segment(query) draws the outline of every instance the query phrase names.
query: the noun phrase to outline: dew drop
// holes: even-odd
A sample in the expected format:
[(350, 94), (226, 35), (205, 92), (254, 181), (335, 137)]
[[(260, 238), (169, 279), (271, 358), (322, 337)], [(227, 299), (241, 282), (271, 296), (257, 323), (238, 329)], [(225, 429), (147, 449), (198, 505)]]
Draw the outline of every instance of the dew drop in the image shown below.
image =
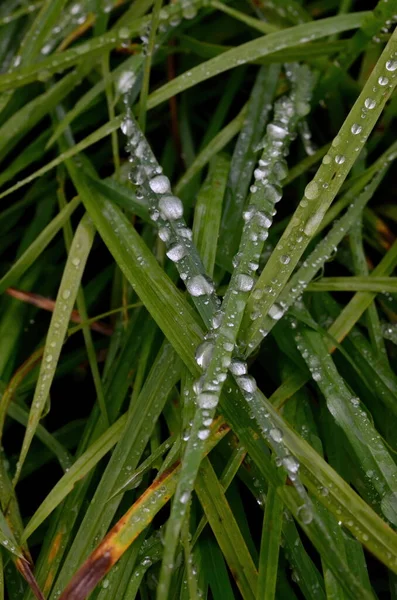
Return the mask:
[(354, 135), (359, 135), (361, 133), (362, 129), (362, 127), (358, 124), (353, 124), (351, 128), (351, 133)]
[(276, 442), (278, 443), (282, 441), (283, 437), (283, 435), (282, 431), (278, 428), (275, 427), (271, 429), (269, 433), (271, 438)]
[(254, 280), (251, 276), (244, 274), (238, 274), (236, 278), (236, 286), (239, 291), (249, 292), (253, 287), (254, 285)]
[(280, 262), (284, 265), (285, 265), (289, 264), (290, 260), (290, 256), (286, 255), (282, 255), (280, 258)]
[(256, 381), (255, 380), (252, 376), (248, 375), (242, 375), (244, 376), (239, 376), (236, 380), (237, 383), (240, 388), (241, 389), (247, 393), (252, 394), (256, 391), (257, 387)]
[(304, 194), (307, 199), (312, 200), (318, 197), (319, 193), (319, 189), (318, 184), (314, 181), (312, 181), (306, 186)]
[(208, 429), (201, 429), (203, 430), (199, 430), (198, 435), (199, 439), (204, 440), (208, 438), (210, 434), (210, 430)]
[(214, 287), (212, 283), (205, 278), (203, 275), (198, 275), (188, 280), (186, 286), (188, 291), (192, 296), (197, 297), (212, 293), (214, 291)]
[(247, 372), (247, 364), (243, 361), (235, 359), (234, 358), (231, 362), (231, 363), (229, 368), (233, 375), (240, 376), (245, 375)]
[(71, 293), (69, 289), (65, 289), (62, 293), (62, 297), (65, 301), (66, 300), (70, 297)]
[(374, 109), (376, 105), (376, 101), (370, 98), (366, 98), (364, 102), (365, 107), (369, 110), (370, 110)]
[(182, 504), (186, 504), (189, 500), (190, 496), (190, 493), (188, 492), (183, 492), (180, 497), (180, 501)]
[(218, 398), (216, 394), (209, 392), (202, 392), (198, 395), (197, 400), (197, 402), (198, 406), (202, 409), (212, 409), (216, 408), (218, 402)]
[(180, 261), (187, 253), (187, 251), (186, 247), (182, 244), (177, 244), (173, 246), (166, 252), (167, 257), (168, 257), (171, 261), (176, 262)]
[(206, 369), (209, 365), (213, 354), (214, 348), (214, 344), (211, 342), (206, 340), (200, 344), (197, 349), (195, 355), (195, 359), (197, 363), (201, 368)]
[(277, 304), (274, 304), (270, 307), (268, 315), (274, 320), (278, 320), (281, 319), (284, 313), (283, 309)]
[[(165, 196), (160, 199), (159, 203), (159, 207), (161, 214), (164, 219), (172, 221), (179, 219), (183, 216), (183, 205), (180, 199), (175, 196)], [(157, 179), (160, 179), (164, 177), (169, 181), (165, 176), (157, 176), (150, 181), (152, 182)]]
[(341, 155), (336, 155), (334, 159), (335, 163), (339, 165), (343, 164), (345, 161), (345, 156)]
[(166, 193), (170, 191), (170, 182), (168, 178), (164, 175), (159, 175), (154, 177), (149, 181), (149, 185), (151, 189), (151, 190), (157, 194), (162, 194)]
[(300, 506), (297, 512), (298, 515), (302, 522), (307, 525), (311, 523), (313, 519), (313, 513), (311, 507), (310, 507), (305, 504), (301, 506)]
[(384, 76), (380, 76), (378, 79), (378, 84), (383, 87), (384, 86), (385, 86), (389, 83), (389, 79), (388, 78)]
[(385, 67), (386, 65), (386, 70), (390, 72), (394, 72), (397, 68), (397, 61), (395, 60), (389, 60), (388, 62), (387, 60)]
[(134, 133), (134, 124), (131, 118), (127, 117), (122, 121), (122, 122), (120, 127), (123, 134), (129, 137)]

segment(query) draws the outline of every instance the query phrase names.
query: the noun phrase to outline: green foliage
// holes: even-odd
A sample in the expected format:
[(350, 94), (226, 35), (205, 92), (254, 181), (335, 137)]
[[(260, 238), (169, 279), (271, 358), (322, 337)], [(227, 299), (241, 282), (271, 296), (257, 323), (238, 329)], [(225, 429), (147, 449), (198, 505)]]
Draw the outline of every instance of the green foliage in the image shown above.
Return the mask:
[(397, 68), (397, 2), (381, 0), (362, 13), (358, 2), (296, 1), (242, 3), (238, 0), (154, 0), (47, 0), (36, 2), (13, 0), (0, 3), (0, 223), (1, 227), (0, 402), (0, 598), (126, 600), (307, 598), (311, 600), (394, 597), (397, 572), (397, 375), (396, 371), (397, 255), (394, 171)]

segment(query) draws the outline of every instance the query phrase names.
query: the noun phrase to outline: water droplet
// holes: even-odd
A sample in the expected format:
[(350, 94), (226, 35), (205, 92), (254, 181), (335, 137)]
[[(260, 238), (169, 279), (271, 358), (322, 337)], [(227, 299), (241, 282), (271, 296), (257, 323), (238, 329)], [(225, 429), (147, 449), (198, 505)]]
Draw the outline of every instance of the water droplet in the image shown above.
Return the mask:
[(374, 109), (376, 105), (376, 101), (370, 98), (366, 98), (364, 102), (365, 107), (369, 110), (370, 110)]
[(81, 261), (80, 259), (76, 257), (77, 258), (73, 258), (72, 261), (71, 261), (74, 266), (77, 267), (79, 266)]
[(335, 163), (339, 165), (343, 164), (345, 161), (345, 156), (341, 155), (336, 155), (334, 159)]
[(231, 362), (230, 367), (230, 371), (231, 371), (233, 375), (239, 376), (244, 375), (247, 373), (247, 366), (246, 362), (240, 360), (234, 359)]
[(218, 402), (218, 398), (216, 394), (209, 392), (202, 392), (198, 395), (197, 400), (197, 402), (198, 406), (202, 409), (212, 409), (216, 408)]
[(206, 340), (199, 345), (196, 351), (195, 355), (195, 359), (197, 363), (201, 368), (206, 369), (209, 365), (213, 354), (214, 348), (214, 344), (211, 342)]
[(380, 76), (378, 79), (378, 84), (381, 86), (385, 86), (389, 83), (389, 79), (388, 78), (384, 76)]
[(273, 123), (271, 123), (266, 127), (267, 134), (275, 139), (282, 140), (287, 137), (289, 133), (288, 130), (280, 126)]
[(197, 297), (208, 294), (211, 294), (214, 290), (213, 284), (209, 281), (202, 275), (198, 275), (188, 280), (186, 286), (188, 291), (192, 296)]
[(390, 72), (394, 72), (397, 68), (397, 61), (395, 60), (390, 60), (386, 62), (386, 69)]
[(186, 247), (182, 244), (177, 244), (173, 246), (166, 252), (167, 257), (168, 257), (171, 261), (176, 262), (180, 261), (187, 253), (187, 251)]
[(362, 127), (358, 124), (354, 123), (351, 128), (351, 132), (353, 135), (357, 135), (361, 133), (362, 129)]
[(66, 300), (70, 297), (71, 293), (72, 292), (68, 289), (65, 289), (62, 293), (62, 297), (65, 301)]
[[(172, 221), (179, 219), (183, 216), (183, 205), (180, 199), (175, 196), (163, 196), (159, 201), (159, 208), (162, 215), (164, 219)], [(152, 183), (156, 179), (160, 179), (164, 177), (168, 180), (165, 176), (158, 176), (151, 180)]]
[(190, 493), (186, 491), (187, 492), (183, 492), (180, 497), (180, 501), (182, 504), (186, 504), (189, 500), (190, 496)]
[(210, 430), (208, 429), (203, 429), (198, 431), (198, 437), (202, 440), (204, 440), (208, 438), (210, 434)]
[(299, 468), (299, 463), (296, 458), (292, 456), (285, 457), (282, 462), (284, 466), (289, 473), (295, 474), (298, 472)]
[(318, 197), (319, 193), (319, 189), (318, 184), (314, 181), (312, 181), (306, 186), (304, 194), (307, 199), (312, 200)]
[(327, 154), (323, 157), (322, 162), (322, 163), (326, 165), (331, 163), (331, 157)]
[(239, 291), (249, 292), (253, 287), (254, 285), (254, 279), (250, 276), (243, 274), (238, 274), (236, 278), (236, 286)]
[(135, 82), (136, 78), (135, 74), (131, 71), (125, 71), (119, 77), (117, 86), (120, 93), (122, 94), (126, 94), (131, 88)]
[(271, 184), (266, 185), (266, 196), (271, 202), (276, 203), (280, 201), (282, 197), (282, 190), (280, 186)]
[(278, 428), (275, 427), (270, 430), (270, 436), (274, 441), (278, 443), (282, 441), (283, 437), (283, 435), (282, 431)]
[(252, 394), (256, 391), (257, 387), (256, 381), (255, 380), (252, 376), (248, 375), (242, 375), (244, 376), (239, 376), (236, 380), (237, 383), (240, 388), (247, 393)]
[(163, 227), (159, 229), (158, 233), (159, 237), (163, 242), (167, 242), (170, 238), (171, 234), (170, 230), (166, 227)]
[(302, 522), (307, 525), (311, 523), (313, 519), (313, 515), (312, 508), (305, 504), (301, 506), (298, 509), (297, 513)]
[(287, 265), (290, 261), (290, 256), (286, 255), (282, 255), (280, 258), (280, 262), (285, 265)]
[[(151, 189), (151, 190), (157, 194), (164, 194), (170, 191), (170, 182), (168, 178), (164, 175), (159, 175), (154, 177), (149, 181), (149, 185)], [(179, 202), (181, 201), (178, 198)]]
[(134, 132), (134, 124), (131, 118), (127, 116), (122, 122), (120, 127), (123, 134), (130, 138)]
[(104, 588), (105, 589), (109, 587), (109, 581), (108, 579), (104, 579), (102, 583), (102, 588)]
[(281, 319), (284, 313), (283, 309), (277, 304), (273, 304), (270, 308), (268, 313), (271, 318), (275, 320), (277, 320)]
[(119, 31), (119, 38), (124, 40), (129, 38), (130, 37), (129, 30), (127, 27), (121, 27)]

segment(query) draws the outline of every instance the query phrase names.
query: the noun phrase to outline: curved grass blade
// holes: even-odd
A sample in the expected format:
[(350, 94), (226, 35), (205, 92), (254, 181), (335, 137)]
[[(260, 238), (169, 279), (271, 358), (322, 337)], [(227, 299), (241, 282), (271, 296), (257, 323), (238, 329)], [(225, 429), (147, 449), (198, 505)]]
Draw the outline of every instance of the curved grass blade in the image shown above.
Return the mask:
[(34, 262), (37, 258), (48, 245), (70, 217), (81, 201), (77, 198), (73, 198), (68, 204), (43, 230), (25, 252), (21, 255), (8, 272), (4, 275), (0, 281), (0, 293), (4, 293), (7, 288), (12, 287)]
[(76, 231), (66, 265), (58, 293), (56, 304), (48, 332), (39, 375), (31, 408), (28, 425), (25, 434), (13, 481), (14, 486), (18, 480), (25, 459), (48, 396), (67, 330), (70, 316), (75, 302), (81, 279), (89, 253), (91, 249), (95, 233), (95, 229), (89, 217), (85, 214)]
[(28, 539), (37, 528), (62, 501), (74, 487), (76, 483), (86, 475), (120, 439), (127, 421), (127, 415), (123, 415), (112, 425), (79, 457), (52, 489), (49, 494), (42, 503), (31, 518), (24, 531), (24, 539)]
[(204, 459), (201, 464), (195, 487), (196, 492), (212, 530), (238, 586), (243, 598), (254, 600), (258, 577), (257, 571), (229, 504), (226, 499), (223, 489), (208, 459)]
[(269, 67), (263, 67), (259, 70), (248, 104), (245, 119), (234, 149), (224, 202), (218, 258), (223, 258), (222, 264), (231, 264), (231, 260), (238, 250), (238, 242), (241, 238), (242, 226), (242, 215), (258, 154), (257, 147), (263, 134), (268, 119), (280, 72), (280, 65), (273, 65)]
[(261, 546), (259, 562), (259, 574), (256, 595), (257, 600), (271, 600), (275, 599), (278, 564), (283, 518), (283, 504), (275, 489), (271, 486), (269, 486), (266, 499), (264, 518), (262, 531)]
[[(59, 600), (83, 600), (94, 588), (142, 531), (148, 526), (157, 512), (164, 506), (174, 493), (180, 468), (179, 461), (160, 475), (146, 491), (124, 515), (99, 545), (78, 571), (62, 594)], [(207, 454), (228, 432), (229, 428), (219, 420), (212, 426), (212, 435), (207, 439), (206, 450)]]
[[(283, 156), (288, 154), (289, 145), (294, 135), (298, 123), (308, 106), (313, 80), (308, 68), (292, 65), (286, 70), (293, 83), (291, 97), (283, 97), (276, 103), (274, 120), (267, 128), (267, 133), (262, 142), (263, 151), (258, 168), (255, 172), (255, 181), (244, 217), (245, 222), (236, 264), (220, 310), (214, 317), (213, 324), (208, 337), (196, 350), (196, 360), (205, 371), (195, 386), (197, 408), (183, 457), (181, 473), (166, 530), (165, 539), (165, 548), (157, 595), (158, 600), (165, 600), (168, 594), (172, 569), (178, 537), (185, 511), (201, 461), (204, 444), (208, 432), (206, 428), (214, 416), (229, 367), (248, 403), (256, 389), (256, 382), (247, 372), (247, 364), (239, 360), (231, 361), (248, 294), (254, 284), (253, 276), (258, 268), (260, 255), (276, 210), (275, 205), (282, 197), (280, 183), (285, 175), (286, 168)], [(269, 440), (278, 456), (284, 458), (284, 447), (271, 436)], [(295, 477), (294, 482), (305, 496), (304, 490)]]
[[(207, 61), (174, 79), (151, 94), (148, 100), (148, 109), (153, 108), (161, 103), (211, 77), (242, 64), (253, 61), (286, 48), (300, 44), (309, 38), (313, 40), (318, 39), (337, 33), (360, 27), (368, 14), (367, 12), (363, 12), (337, 16), (292, 27), (284, 31), (272, 33), (260, 38), (241, 45), (237, 48), (228, 51), (219, 56)], [(2, 80), (0, 77), (0, 90)]]
[(80, 142), (76, 144), (71, 148), (62, 153), (56, 158), (13, 186), (0, 194), (0, 199), (8, 195), (17, 190), (61, 164), (70, 158), (81, 152), (85, 149), (111, 134), (111, 133), (119, 128), (122, 118), (117, 116), (113, 121), (110, 121), (88, 136)]
[[(253, 350), (264, 336), (259, 331), (265, 328), (263, 323), (313, 236), (316, 232), (325, 214), (364, 145), (394, 88), (397, 82), (397, 72), (394, 67), (397, 48), (397, 31), (395, 31), (370, 75), (361, 93), (343, 124), (330, 149), (323, 159), (323, 163), (310, 183), (306, 186), (305, 194), (265, 267), (248, 302), (243, 328), (245, 340)], [(258, 311), (263, 316), (253, 321), (249, 318), (251, 314)], [(265, 288), (271, 283), (273, 294), (265, 294)], [(384, 76), (387, 81), (387, 87), (378, 83)], [(287, 256), (287, 262), (282, 262), (282, 256)], [(272, 308), (276, 314), (278, 308)]]
[(225, 156), (217, 155), (210, 164), (208, 175), (198, 194), (195, 207), (193, 233), (193, 239), (203, 263), (206, 272), (212, 277), (215, 264), (222, 208), (222, 204), (224, 192), (226, 185), (227, 174), (229, 170), (230, 162)]

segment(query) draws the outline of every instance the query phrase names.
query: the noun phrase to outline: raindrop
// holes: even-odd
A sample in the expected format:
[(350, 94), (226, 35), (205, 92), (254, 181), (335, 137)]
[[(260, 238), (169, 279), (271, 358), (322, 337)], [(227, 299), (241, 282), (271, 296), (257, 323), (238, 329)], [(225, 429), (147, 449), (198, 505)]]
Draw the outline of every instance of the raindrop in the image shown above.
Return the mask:
[(314, 181), (312, 181), (306, 186), (304, 194), (307, 199), (312, 200), (318, 197), (319, 193), (319, 189), (318, 184)]
[(345, 157), (342, 155), (336, 155), (334, 159), (335, 163), (339, 165), (343, 164), (345, 161)]
[[(171, 220), (175, 220), (180, 219), (183, 215), (183, 205), (180, 199), (175, 196), (165, 196), (160, 199), (159, 204), (159, 208), (164, 219)], [(151, 180), (150, 185), (153, 191), (160, 188), (164, 189), (165, 184), (160, 182), (158, 186), (155, 183), (154, 187), (151, 184), (156, 180), (164, 179), (168, 181), (168, 190), (169, 188), (169, 181), (167, 177), (163, 176), (157, 176)]]
[(273, 440), (274, 441), (278, 443), (282, 441), (283, 437), (283, 435), (282, 431), (278, 428), (275, 427), (270, 430), (270, 436)]
[(216, 408), (218, 402), (218, 398), (216, 394), (209, 392), (202, 392), (198, 395), (197, 400), (197, 402), (198, 406), (202, 409), (212, 409)]
[(182, 504), (186, 504), (189, 500), (190, 496), (190, 493), (186, 491), (187, 492), (183, 492), (180, 497), (180, 501)]
[(357, 135), (361, 133), (362, 129), (362, 127), (358, 124), (353, 124), (351, 128), (351, 132), (353, 135)]
[(236, 286), (239, 291), (249, 292), (253, 287), (254, 285), (254, 279), (251, 277), (247, 275), (243, 274), (238, 274), (236, 278)]
[(166, 252), (167, 257), (168, 257), (171, 261), (176, 262), (180, 261), (187, 253), (187, 251), (186, 247), (182, 244), (177, 244), (173, 246)]
[[(168, 178), (164, 175), (159, 175), (154, 177), (149, 181), (149, 185), (151, 189), (151, 190), (157, 194), (162, 194), (166, 193), (170, 191), (170, 182)], [(181, 201), (178, 198), (179, 202)], [(179, 217), (174, 217), (177, 218)]]
[(397, 68), (397, 61), (395, 60), (391, 60), (387, 61), (385, 66), (386, 66), (387, 71), (392, 72), (396, 70)]
[(284, 312), (280, 306), (276, 304), (273, 304), (270, 308), (268, 313), (271, 318), (275, 320), (277, 320), (281, 319), (284, 313)]
[(389, 83), (389, 79), (388, 78), (384, 76), (380, 76), (378, 79), (378, 84), (381, 86), (385, 86)]
[(208, 429), (203, 429), (198, 431), (198, 437), (202, 440), (204, 440), (208, 438), (210, 434), (210, 430)]
[(230, 365), (230, 371), (231, 371), (233, 375), (240, 376), (245, 375), (247, 372), (247, 364), (243, 361), (235, 359), (233, 359)]
[(196, 297), (202, 296), (207, 294), (211, 294), (214, 290), (213, 284), (209, 281), (202, 275), (197, 275), (190, 279), (186, 284), (188, 292), (193, 296)]
[(301, 520), (303, 523), (307, 525), (311, 523), (313, 519), (313, 515), (312, 508), (305, 504), (301, 506), (300, 506), (297, 512), (298, 516)]
[(130, 136), (134, 133), (134, 124), (131, 118), (127, 117), (122, 121), (121, 126), (121, 130), (123, 134), (129, 137)]
[(199, 345), (196, 351), (195, 355), (195, 359), (198, 365), (204, 369), (208, 368), (213, 354), (214, 348), (214, 344), (211, 342), (206, 340)]
[(287, 137), (289, 132), (288, 131), (288, 130), (274, 123), (270, 123), (267, 127), (266, 130), (268, 135), (273, 138), (281, 140)]
[(280, 258), (280, 262), (285, 265), (287, 265), (290, 261), (290, 257), (287, 255), (282, 255)]
[(257, 387), (256, 381), (255, 380), (252, 376), (248, 375), (244, 375), (237, 378), (236, 381), (238, 385), (243, 391), (247, 393), (252, 394), (256, 391)]
[(370, 98), (366, 98), (364, 102), (365, 107), (369, 110), (370, 110), (374, 109), (376, 105), (376, 101)]

